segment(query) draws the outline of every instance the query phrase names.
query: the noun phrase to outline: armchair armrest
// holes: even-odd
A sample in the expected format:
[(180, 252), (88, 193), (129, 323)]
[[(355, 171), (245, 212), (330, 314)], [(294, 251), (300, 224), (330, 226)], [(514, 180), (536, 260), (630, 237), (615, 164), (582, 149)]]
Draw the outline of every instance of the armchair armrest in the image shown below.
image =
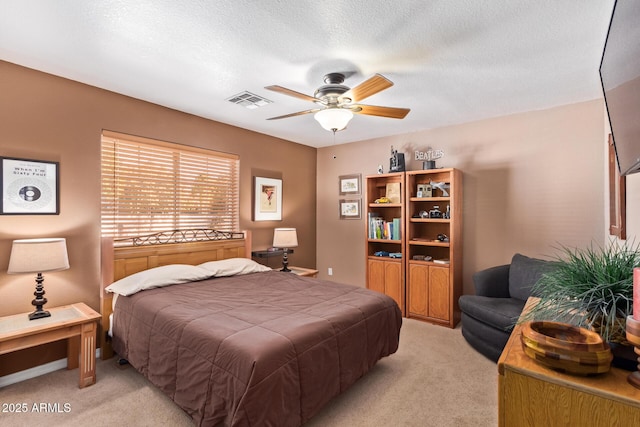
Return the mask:
[(473, 275), (473, 279), (476, 295), (497, 298), (509, 298), (509, 273), (510, 265), (502, 265), (493, 267), (477, 272)]

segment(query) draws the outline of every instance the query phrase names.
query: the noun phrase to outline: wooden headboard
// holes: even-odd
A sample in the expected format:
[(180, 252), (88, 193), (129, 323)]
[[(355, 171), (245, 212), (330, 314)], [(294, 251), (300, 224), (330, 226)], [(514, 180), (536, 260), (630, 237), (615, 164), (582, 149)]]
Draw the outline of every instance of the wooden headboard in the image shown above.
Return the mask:
[(113, 294), (105, 292), (105, 288), (115, 281), (135, 273), (155, 267), (172, 264), (186, 264), (197, 265), (209, 261), (219, 260), (231, 258), (251, 258), (251, 239), (250, 232), (244, 231), (244, 238), (220, 239), (215, 240), (173, 243), (146, 244), (139, 246), (115, 246), (112, 238), (102, 238), (101, 249), (101, 311), (102, 317), (100, 334), (101, 356), (103, 360), (113, 356), (113, 350), (107, 335), (109, 328), (109, 318), (112, 313)]

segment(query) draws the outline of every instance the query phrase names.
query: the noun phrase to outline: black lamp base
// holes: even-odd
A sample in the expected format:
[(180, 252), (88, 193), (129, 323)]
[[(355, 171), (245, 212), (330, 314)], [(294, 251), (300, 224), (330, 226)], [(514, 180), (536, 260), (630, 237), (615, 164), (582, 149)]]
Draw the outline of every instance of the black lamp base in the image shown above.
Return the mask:
[(50, 312), (43, 310), (43, 306), (47, 303), (47, 299), (43, 297), (45, 293), (43, 285), (44, 277), (43, 279), (42, 273), (38, 273), (36, 279), (36, 289), (34, 293), (35, 299), (32, 300), (32, 305), (36, 306), (36, 310), (29, 315), (29, 320), (33, 320), (37, 319), (51, 316)]
[(283, 254), (283, 259), (282, 263), (283, 267), (280, 271), (285, 272), (290, 272), (293, 270), (288, 269), (288, 254), (287, 256), (288, 250), (286, 249), (284, 249)]
[(29, 319), (29, 320), (33, 320), (48, 317), (52, 316), (51, 315), (49, 311), (41, 310), (37, 310), (28, 315)]

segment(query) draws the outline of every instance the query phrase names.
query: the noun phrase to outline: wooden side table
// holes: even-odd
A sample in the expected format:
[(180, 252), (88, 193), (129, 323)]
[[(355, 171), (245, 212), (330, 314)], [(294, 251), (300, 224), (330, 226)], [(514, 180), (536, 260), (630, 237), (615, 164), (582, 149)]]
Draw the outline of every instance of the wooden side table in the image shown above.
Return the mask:
[[(524, 353), (520, 339), (521, 335), (521, 325), (516, 325), (498, 362), (499, 410), (499, 427), (528, 426), (636, 426), (640, 425), (640, 391), (626, 382), (629, 372), (613, 367), (606, 373), (590, 376), (570, 375), (550, 369), (537, 363)], [(525, 309), (536, 302), (535, 298), (530, 298)]]
[(80, 388), (94, 384), (96, 380), (95, 361), (97, 323), (101, 315), (82, 303), (81, 303), (47, 309), (51, 313), (50, 317), (33, 320), (28, 319), (29, 313), (0, 317), (0, 355), (64, 339), (67, 339), (67, 369), (80, 368), (79, 383)]
[[(311, 269), (300, 267), (292, 266), (288, 266), (292, 273), (296, 274), (300, 276), (315, 277), (317, 277), (318, 272), (319, 271), (315, 269)], [(279, 270), (283, 267), (278, 267), (280, 268), (276, 268), (273, 270)]]

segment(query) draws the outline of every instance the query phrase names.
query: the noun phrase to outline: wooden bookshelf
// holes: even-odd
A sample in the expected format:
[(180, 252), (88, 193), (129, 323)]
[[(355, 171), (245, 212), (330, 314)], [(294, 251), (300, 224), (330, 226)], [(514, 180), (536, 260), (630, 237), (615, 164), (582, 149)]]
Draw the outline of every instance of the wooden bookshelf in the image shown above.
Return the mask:
[[(456, 326), (460, 319), (458, 299), (462, 292), (462, 172), (456, 169), (432, 169), (406, 172), (405, 198), (408, 202), (406, 208), (405, 224), (406, 235), (404, 241), (405, 247), (407, 316), (452, 328)], [(448, 184), (446, 196), (442, 190), (430, 187), (433, 182), (443, 182)], [(418, 186), (422, 188), (429, 186), (428, 196), (418, 196)], [(420, 213), (427, 213), (439, 211), (443, 217), (423, 217)], [(437, 236), (446, 236), (446, 240), (439, 240)]]
[[(365, 241), (367, 266), (366, 271), (366, 278), (367, 288), (386, 294), (394, 299), (404, 315), (405, 311), (405, 266), (404, 262), (405, 210), (405, 198), (404, 194), (405, 172), (397, 172), (367, 176), (365, 193), (366, 219)], [(380, 199), (387, 196), (388, 185), (394, 185), (400, 200), (389, 203), (375, 203)], [(376, 253), (385, 253), (389, 255), (377, 257)], [(376, 228), (376, 222), (381, 228)], [(382, 231), (386, 229), (387, 235)], [(390, 256), (394, 256), (401, 255), (397, 258)]]

